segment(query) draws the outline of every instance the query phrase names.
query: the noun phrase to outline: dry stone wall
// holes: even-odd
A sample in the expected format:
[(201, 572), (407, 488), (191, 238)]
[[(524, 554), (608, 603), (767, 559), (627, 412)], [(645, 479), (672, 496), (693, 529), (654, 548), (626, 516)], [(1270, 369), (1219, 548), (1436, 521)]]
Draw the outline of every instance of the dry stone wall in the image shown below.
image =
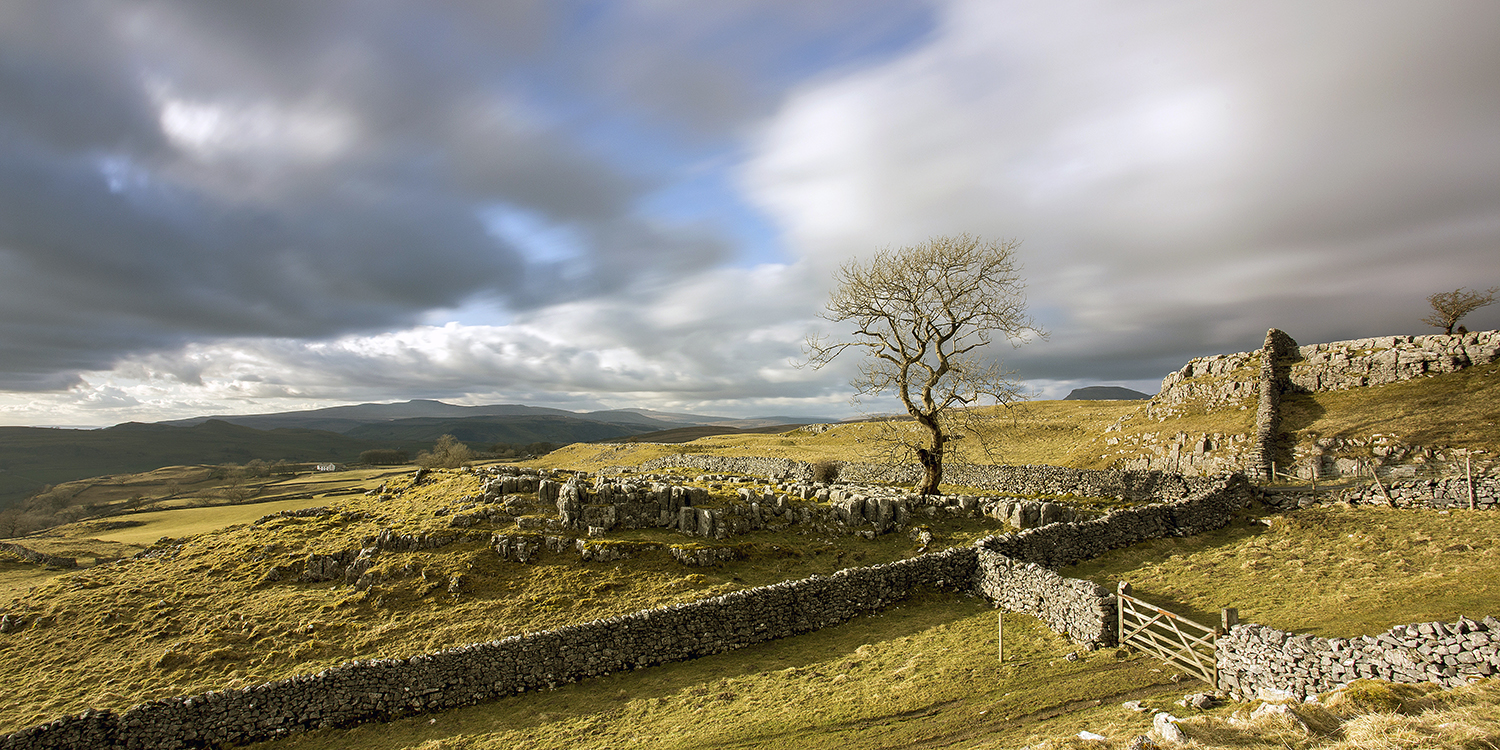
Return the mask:
[(1068, 637), (1075, 642), (1096, 647), (1115, 643), (1116, 601), (1106, 588), (1087, 580), (1066, 578), (1042, 565), (1012, 559), (979, 545), (976, 585), (978, 591), (1004, 610), (1029, 614), (1037, 617), (1052, 630)]
[[(1040, 465), (960, 465), (945, 468), (945, 483), (1022, 496), (1052, 496), (1105, 497), (1134, 501), (1167, 500), (1187, 497), (1212, 486), (1215, 480), (1207, 477), (1188, 477), (1161, 470), (1090, 470)], [(712, 473), (732, 473), (810, 481), (812, 465), (787, 459), (766, 459), (689, 454), (681, 454), (651, 460), (641, 465), (640, 471), (656, 471), (673, 467), (691, 468)], [(897, 465), (857, 462), (843, 464), (839, 474), (841, 482), (912, 484), (920, 479), (921, 467), (915, 464)]]
[(985, 539), (978, 543), (981, 547), (1017, 560), (1036, 563), (1052, 568), (1064, 567), (1099, 555), (1110, 550), (1150, 539), (1193, 535), (1220, 528), (1230, 523), (1252, 498), (1251, 488), (1242, 475), (1219, 477), (1215, 487), (1183, 500), (1114, 510), (1102, 517), (1074, 523), (1056, 524)]
[(7, 542), (0, 542), (0, 551), (9, 553), (25, 561), (56, 568), (77, 568), (76, 559), (48, 554), (36, 551), (19, 544)]
[(735, 473), (776, 479), (812, 481), (812, 464), (788, 459), (761, 457), (717, 456), (702, 454), (676, 454), (644, 462), (639, 466), (639, 470), (649, 472), (672, 467), (690, 468), (707, 473)]
[(1105, 588), (1089, 581), (1062, 577), (1054, 569), (1090, 559), (1112, 549), (1155, 538), (1192, 535), (1223, 527), (1233, 521), (1251, 498), (1251, 488), (1241, 475), (1218, 477), (1211, 487), (1185, 499), (1114, 511), (1101, 518), (1068, 523), (1058, 523), (1005, 535), (988, 537), (977, 542), (975, 589), (1007, 610), (1036, 616), (1057, 632), (1091, 648), (1115, 644), (1116, 598)]
[(1219, 674), (1219, 688), (1237, 699), (1301, 699), (1340, 687), (1355, 680), (1370, 678), (1404, 683), (1431, 682), (1455, 688), (1474, 678), (1490, 677), (1500, 672), (1500, 621), (1488, 616), (1482, 621), (1461, 619), (1453, 623), (1433, 622), (1398, 626), (1380, 635), (1345, 639), (1300, 635), (1254, 624), (1238, 625), (1217, 639), (1216, 652)]
[(1500, 473), (1492, 472), (1468, 478), (1452, 477), (1436, 479), (1420, 479), (1364, 484), (1358, 486), (1322, 492), (1308, 490), (1292, 491), (1262, 490), (1256, 497), (1267, 506), (1283, 510), (1304, 507), (1324, 502), (1343, 502), (1360, 505), (1379, 505), (1399, 508), (1444, 510), (1473, 508), (1479, 510), (1500, 509)]
[(1282, 395), (1289, 390), (1291, 381), (1288, 372), (1292, 361), (1297, 358), (1297, 344), (1290, 336), (1276, 329), (1269, 329), (1261, 351), (1255, 436), (1251, 453), (1252, 463), (1246, 468), (1252, 476), (1263, 481), (1273, 479), (1281, 424), (1280, 405)]
[(614, 672), (713, 654), (828, 627), (880, 608), (925, 587), (965, 591), (970, 587), (975, 571), (975, 549), (958, 548), (895, 562), (735, 592), (713, 598), (402, 659), (376, 659), (351, 662), (317, 673), (244, 688), (152, 701), (122, 712), (90, 711), (0, 737), (0, 750), (90, 750), (108, 748), (164, 750), (249, 743), (313, 729), (340, 726), (462, 706)]
[(1321, 449), (1315, 455), (1278, 457), (1281, 397), (1288, 393), (1324, 392), (1387, 384), (1456, 371), (1500, 360), (1500, 330), (1448, 335), (1388, 336), (1299, 346), (1283, 331), (1270, 329), (1261, 350), (1193, 359), (1177, 372), (1168, 374), (1144, 411), (1148, 419), (1165, 419), (1191, 410), (1256, 409), (1255, 429), (1248, 447), (1227, 435), (1186, 434), (1155, 436), (1144, 444), (1138, 437), (1129, 446), (1152, 453), (1124, 460), (1123, 467), (1135, 469), (1157, 469), (1202, 474), (1241, 469), (1259, 480), (1270, 479), (1274, 461), (1278, 472), (1294, 470), (1289, 464), (1299, 457), (1316, 463), (1307, 469), (1308, 478), (1357, 472), (1354, 461), (1323, 460)]

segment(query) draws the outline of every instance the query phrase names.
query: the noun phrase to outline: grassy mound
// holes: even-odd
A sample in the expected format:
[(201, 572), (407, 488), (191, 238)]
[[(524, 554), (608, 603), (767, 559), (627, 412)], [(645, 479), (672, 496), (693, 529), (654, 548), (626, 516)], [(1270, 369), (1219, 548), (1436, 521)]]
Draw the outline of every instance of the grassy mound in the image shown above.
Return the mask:
[[(0, 600), (0, 611), (25, 624), (19, 632), (0, 634), (0, 680), (13, 687), (0, 710), (0, 731), (7, 731), (89, 707), (122, 709), (145, 699), (246, 685), (318, 670), (351, 659), (405, 656), (715, 595), (741, 588), (914, 555), (918, 545), (904, 535), (886, 535), (873, 540), (764, 531), (729, 540), (745, 558), (714, 568), (693, 569), (675, 562), (665, 550), (648, 551), (619, 563), (582, 562), (576, 552), (545, 553), (529, 564), (502, 561), (484, 541), (462, 541), (414, 552), (380, 552), (372, 569), (376, 583), (361, 591), (343, 581), (297, 582), (306, 557), (359, 549), (382, 530), (417, 538), (489, 531), (487, 523), (455, 531), (438, 511), (480, 492), (480, 478), (468, 472), (436, 471), (422, 484), (396, 493), (388, 500), (360, 495), (328, 501), (329, 515), (277, 516), (260, 523), (231, 525), (213, 532), (199, 508), (164, 512), (142, 525), (105, 533), (158, 535), (164, 529), (201, 530), (194, 536), (159, 541), (141, 558), (71, 572), (45, 571), (17, 562), (0, 563), (11, 570), (13, 600)], [(999, 528), (997, 522), (945, 518), (932, 522), (933, 547), (967, 543)], [(82, 538), (100, 523), (88, 522), (27, 543), (57, 547), (110, 544)], [(611, 535), (617, 542), (701, 543), (666, 530), (644, 529)], [(236, 506), (217, 510), (234, 513), (275, 506)]]
[[(1298, 444), (1308, 445), (1320, 439), (1367, 440), (1376, 435), (1389, 436), (1408, 444), (1429, 447), (1443, 446), (1483, 452), (1492, 458), (1500, 453), (1500, 361), (1452, 373), (1375, 387), (1290, 396), (1283, 401), (1283, 429), (1288, 431)], [(1368, 450), (1349, 453), (1370, 455)]]
[[(1060, 748), (1123, 748), (1150, 729), (1151, 713), (1137, 714), (1120, 706), (1132, 699), (1185, 718), (1184, 729), (1214, 747), (1358, 747), (1337, 742), (1368, 735), (1373, 718), (1354, 718), (1313, 737), (1266, 719), (1230, 727), (1234, 704), (1202, 713), (1174, 705), (1185, 694), (1207, 689), (1167, 667), (1128, 651), (1082, 652), (1028, 616), (1005, 615), (1005, 663), (996, 661), (996, 614), (977, 598), (928, 595), (824, 631), (708, 658), (626, 673), (479, 706), (385, 724), (313, 733), (259, 746), (263, 750), (325, 750), (353, 746), (392, 750), (635, 747), (823, 748), (828, 746), (1010, 748), (1026, 745)], [(1491, 538), (1500, 528), (1500, 514), (1450, 514), (1334, 506), (1278, 516), (1271, 527), (1248, 521), (1213, 534), (1154, 542), (1114, 553), (1073, 570), (1108, 584), (1129, 579), (1146, 599), (1207, 620), (1224, 604), (1239, 606), (1246, 620), (1329, 635), (1373, 634), (1398, 623), (1500, 612), (1500, 565), (1464, 564), (1461, 552), (1446, 547)], [(1453, 693), (1434, 693), (1426, 686), (1396, 686), (1432, 699), (1401, 704), (1414, 715), (1399, 720), (1430, 729), (1454, 720), (1455, 714), (1419, 712), (1441, 705), (1460, 712), (1500, 714), (1500, 690), (1482, 686)], [(1399, 592), (1378, 583), (1398, 563), (1410, 579)], [(1313, 563), (1326, 567), (1325, 590), (1307, 594)], [(1082, 730), (1108, 736), (1106, 743), (1072, 739)], [(1421, 545), (1405, 563), (1386, 552)], [(1380, 531), (1380, 535), (1350, 541), (1361, 529)], [(1452, 577), (1462, 571), (1465, 591), (1455, 591)], [(1459, 743), (1433, 747), (1484, 747)]]
[[(1040, 464), (1098, 469), (1104, 430), (1122, 417), (1144, 408), (1141, 401), (1058, 401), (1025, 402), (1011, 407), (988, 407), (977, 410), (988, 419), (984, 432), (985, 450), (978, 440), (964, 440), (950, 445), (960, 459), (975, 463)], [(526, 465), (596, 471), (612, 466), (638, 465), (652, 459), (683, 453), (701, 453), (710, 455), (785, 458), (811, 463), (823, 460), (852, 462), (877, 460), (880, 456), (873, 443), (880, 427), (867, 423), (833, 424), (827, 431), (796, 429), (776, 434), (715, 435), (680, 444), (574, 444), (532, 461)]]

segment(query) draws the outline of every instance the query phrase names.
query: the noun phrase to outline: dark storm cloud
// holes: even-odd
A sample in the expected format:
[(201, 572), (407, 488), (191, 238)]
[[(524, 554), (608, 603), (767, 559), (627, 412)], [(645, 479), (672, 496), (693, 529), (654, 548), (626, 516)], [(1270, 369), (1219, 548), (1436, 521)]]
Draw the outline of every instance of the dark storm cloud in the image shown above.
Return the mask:
[[(224, 337), (311, 340), (411, 326), (429, 312), (483, 300), (504, 313), (624, 291), (638, 279), (659, 279), (710, 269), (734, 253), (710, 227), (664, 223), (639, 214), (638, 206), (688, 160), (710, 157), (776, 103), (780, 88), (826, 67), (888, 53), (925, 32), (927, 8), (910, 2), (838, 3), (814, 10), (795, 3), (380, 2), (353, 0), (210, 3), (170, 0), (78, 4), (22, 0), (0, 7), (0, 342), (0, 389), (52, 389), (75, 384), (77, 371), (107, 369), (121, 358)], [(497, 232), (494, 216), (513, 219)]]
[[(802, 90), (778, 113), (746, 175), (750, 189), (802, 244), (833, 257), (960, 231), (1020, 239), (1031, 305), (1053, 336), (1004, 355), (1026, 378), (1095, 380), (1159, 378), (1193, 356), (1257, 348), (1267, 328), (1279, 327), (1306, 343), (1379, 335), (1432, 333), (1420, 320), (1432, 291), (1500, 284), (1500, 76), (1500, 5), (1476, 2), (1391, 2), (1119, 3), (1085, 1), (1042, 3), (953, 1), (932, 43), (895, 61)], [(1476, 312), (1470, 327), (1496, 327), (1500, 310)]]
[[(589, 153), (506, 89), (519, 61), (542, 45), (555, 19), (525, 4), (414, 6), (367, 3), (103, 3), (87, 4), (9, 3), (0, 22), (0, 300), (5, 361), (0, 388), (53, 388), (74, 382), (71, 370), (107, 368), (119, 355), (219, 336), (321, 337), (409, 324), (428, 309), (452, 306), (481, 293), (520, 308), (617, 287), (636, 274), (705, 266), (723, 256), (722, 242), (648, 224), (629, 213), (648, 183)], [(521, 207), (554, 224), (579, 227), (589, 256), (562, 286), (547, 263), (532, 267), (517, 239), (492, 236), (478, 214), (493, 204)]]

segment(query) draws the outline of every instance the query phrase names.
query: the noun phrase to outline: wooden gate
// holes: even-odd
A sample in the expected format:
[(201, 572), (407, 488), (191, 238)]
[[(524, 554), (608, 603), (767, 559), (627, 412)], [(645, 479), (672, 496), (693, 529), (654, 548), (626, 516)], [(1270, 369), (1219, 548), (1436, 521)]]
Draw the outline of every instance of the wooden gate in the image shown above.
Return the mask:
[(1177, 667), (1214, 688), (1218, 687), (1215, 647), (1215, 640), (1220, 633), (1237, 623), (1237, 612), (1233, 609), (1225, 609), (1222, 613), (1223, 629), (1208, 627), (1130, 596), (1131, 586), (1124, 581), (1118, 584), (1118, 645), (1134, 647)]

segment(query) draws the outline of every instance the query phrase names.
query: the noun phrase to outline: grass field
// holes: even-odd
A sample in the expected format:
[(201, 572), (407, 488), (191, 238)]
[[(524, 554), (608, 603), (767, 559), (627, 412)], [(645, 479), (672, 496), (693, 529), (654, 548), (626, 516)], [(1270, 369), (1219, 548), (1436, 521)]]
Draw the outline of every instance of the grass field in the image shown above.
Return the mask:
[(1491, 459), (1500, 453), (1500, 361), (1486, 365), (1467, 368), (1455, 373), (1368, 388), (1291, 396), (1283, 402), (1283, 427), (1304, 445), (1319, 438), (1344, 438), (1363, 439), (1377, 434), (1393, 436), (1408, 444), (1432, 447), (1445, 446), (1484, 452)]
[[(1041, 464), (1087, 468), (1098, 463), (1097, 447), (1102, 444), (1104, 429), (1124, 416), (1143, 408), (1144, 401), (1058, 401), (1025, 402), (1011, 407), (992, 407), (976, 410), (989, 417), (983, 432), (985, 447), (977, 440), (964, 440), (953, 444), (961, 459), (976, 463)], [(712, 436), (681, 444), (574, 444), (525, 465), (597, 471), (610, 466), (640, 464), (648, 460), (681, 453), (786, 458), (812, 463), (821, 460), (850, 461), (877, 460), (880, 455), (873, 441), (880, 427), (865, 423), (838, 424), (817, 435), (803, 429), (774, 434)]]
[[(439, 472), (439, 480), (384, 503), (358, 495), (334, 500), (341, 509), (382, 517), (334, 516), (234, 526), (184, 539), (177, 555), (57, 575), (0, 607), (32, 625), (0, 639), (0, 680), (14, 687), (0, 711), (0, 730), (13, 729), (90, 706), (121, 708), (144, 699), (252, 684), (370, 656), (397, 657), (721, 593), (733, 589), (908, 556), (917, 550), (905, 536), (814, 538), (760, 534), (738, 539), (748, 558), (719, 568), (687, 569), (656, 553), (617, 563), (581, 563), (574, 555), (554, 555), (529, 565), (501, 562), (483, 545), (461, 543), (422, 553), (381, 554), (382, 582), (364, 592), (336, 583), (266, 583), (269, 566), (347, 547), (375, 528), (397, 526), (414, 534), (446, 528), (430, 510), (478, 488), (470, 474)], [(995, 614), (978, 599), (929, 593), (883, 612), (826, 631), (702, 660), (632, 672), (453, 712), (343, 731), (314, 733), (272, 745), (291, 747), (457, 748), (650, 746), (821, 747), (840, 742), (894, 746), (1010, 747), (1106, 726), (1135, 731), (1117, 704), (1138, 697), (1165, 708), (1191, 686), (1171, 684), (1172, 669), (1111, 650), (1064, 658), (1077, 649), (1027, 617), (1008, 616), (1006, 664), (993, 662)], [(1247, 520), (1211, 535), (1147, 542), (1064, 572), (1106, 583), (1129, 579), (1144, 598), (1211, 621), (1220, 606), (1238, 606), (1243, 620), (1326, 635), (1372, 633), (1405, 622), (1500, 613), (1500, 573), (1490, 541), (1500, 534), (1500, 514), (1419, 512), (1330, 506), (1274, 517), (1270, 527)], [(933, 545), (962, 544), (994, 528), (954, 518)]]
[[(122, 475), (87, 482), (95, 503), (156, 503), (157, 510), (83, 522), (21, 542), (49, 553), (108, 560), (169, 536), (180, 549), (157, 558), (67, 573), (0, 559), (0, 609), (29, 623), (22, 632), (0, 635), (0, 681), (11, 687), (0, 707), (0, 732), (90, 707), (122, 708), (149, 698), (251, 684), (371, 656), (397, 657), (911, 555), (916, 545), (904, 535), (819, 537), (762, 532), (734, 539), (746, 558), (712, 569), (685, 568), (658, 552), (615, 563), (581, 563), (575, 555), (549, 555), (530, 565), (502, 562), (481, 543), (460, 543), (425, 552), (380, 555), (380, 582), (363, 592), (338, 583), (269, 582), (270, 568), (354, 546), (383, 527), (420, 535), (448, 528), (433, 511), (477, 490), (476, 478), (452, 471), (385, 504), (352, 491), (405, 481), (389, 470), (242, 481), (237, 489), (267, 503), (220, 504), (225, 485), (181, 467), (150, 476)], [(290, 738), (269, 748), (752, 747), (823, 747), (848, 741), (877, 747), (1122, 747), (1150, 721), (1117, 705), (1131, 698), (1184, 715), (1171, 701), (1200, 686), (1170, 683), (1171, 669), (1113, 650), (1066, 658), (1076, 648), (1022, 616), (1007, 616), (1007, 663), (993, 662), (995, 614), (976, 599), (924, 593), (907, 603), (826, 631), (696, 661), (631, 672), (443, 714)], [(1500, 514), (1319, 506), (1280, 516), (1253, 510), (1243, 521), (1212, 534), (1138, 544), (1063, 572), (1109, 585), (1128, 579), (1142, 598), (1212, 623), (1223, 606), (1238, 607), (1242, 621), (1328, 636), (1373, 634), (1400, 623), (1500, 615)], [(1394, 433), (1407, 442), (1495, 450), (1499, 365), (1409, 383), (1290, 399), (1287, 426), (1299, 440)], [(1119, 422), (1117, 434), (1246, 430), (1247, 412), (1225, 408), (1146, 422), (1140, 402), (1036, 402), (1004, 412), (989, 428), (998, 453), (980, 461), (1098, 467), (1104, 428)], [(682, 445), (575, 445), (531, 463), (592, 471), (678, 452), (854, 461), (867, 459), (871, 425), (850, 424), (826, 431), (710, 437)], [(1409, 747), (1486, 747), (1448, 736), (1477, 722), (1459, 716), (1471, 698), (1500, 716), (1500, 699), (1481, 685), (1468, 693), (1411, 698), (1412, 709), (1431, 709)], [(1190, 719), (1208, 747), (1335, 747), (1340, 738), (1290, 737), (1274, 727), (1229, 726), (1223, 709)], [(993, 521), (946, 519), (934, 525), (934, 550), (999, 530)], [(272, 511), (316, 505), (339, 507), (345, 515), (245, 524)], [(614, 533), (615, 540), (685, 542), (667, 530)], [(1086, 728), (1113, 738), (1100, 745), (1064, 739)]]
[[(1173, 684), (1174, 670), (1129, 652), (1082, 652), (1029, 617), (1006, 615), (1006, 663), (996, 662), (996, 614), (978, 599), (930, 594), (836, 628), (700, 660), (631, 672), (470, 708), (341, 731), (326, 731), (261, 745), (262, 750), (325, 750), (354, 746), (394, 750), (649, 747), (819, 748), (832, 746), (1010, 748), (1092, 731), (1117, 739), (1117, 748), (1150, 729), (1150, 715), (1122, 710), (1121, 702), (1136, 699), (1181, 717), (1200, 713), (1173, 705), (1177, 698), (1205, 687), (1191, 680)], [(1456, 518), (1417, 512), (1331, 506), (1279, 516), (1270, 528), (1248, 522), (1195, 538), (1162, 540), (1119, 551), (1066, 572), (1107, 583), (1129, 579), (1144, 598), (1211, 622), (1222, 605), (1239, 606), (1244, 620), (1325, 636), (1377, 633), (1395, 624), (1500, 613), (1500, 566), (1465, 562), (1463, 550), (1449, 548), (1492, 539), (1500, 529), (1500, 514), (1472, 513)], [(1223, 724), (1233, 707), (1200, 714), (1198, 733), (1232, 739), (1231, 747), (1280, 748), (1284, 731), (1268, 725), (1251, 732)], [(1490, 689), (1478, 697), (1482, 707), (1500, 706), (1500, 690)], [(1388, 552), (1413, 544), (1418, 553), (1401, 562)], [(1097, 748), (1105, 745), (1058, 741), (1049, 747)]]
[(63, 534), (143, 548), (148, 547), (163, 537), (176, 538), (199, 535), (234, 525), (249, 523), (267, 514), (328, 504), (326, 496), (248, 504), (204, 507), (188, 507), (170, 510), (150, 511), (77, 524), (62, 531), (58, 536)]

